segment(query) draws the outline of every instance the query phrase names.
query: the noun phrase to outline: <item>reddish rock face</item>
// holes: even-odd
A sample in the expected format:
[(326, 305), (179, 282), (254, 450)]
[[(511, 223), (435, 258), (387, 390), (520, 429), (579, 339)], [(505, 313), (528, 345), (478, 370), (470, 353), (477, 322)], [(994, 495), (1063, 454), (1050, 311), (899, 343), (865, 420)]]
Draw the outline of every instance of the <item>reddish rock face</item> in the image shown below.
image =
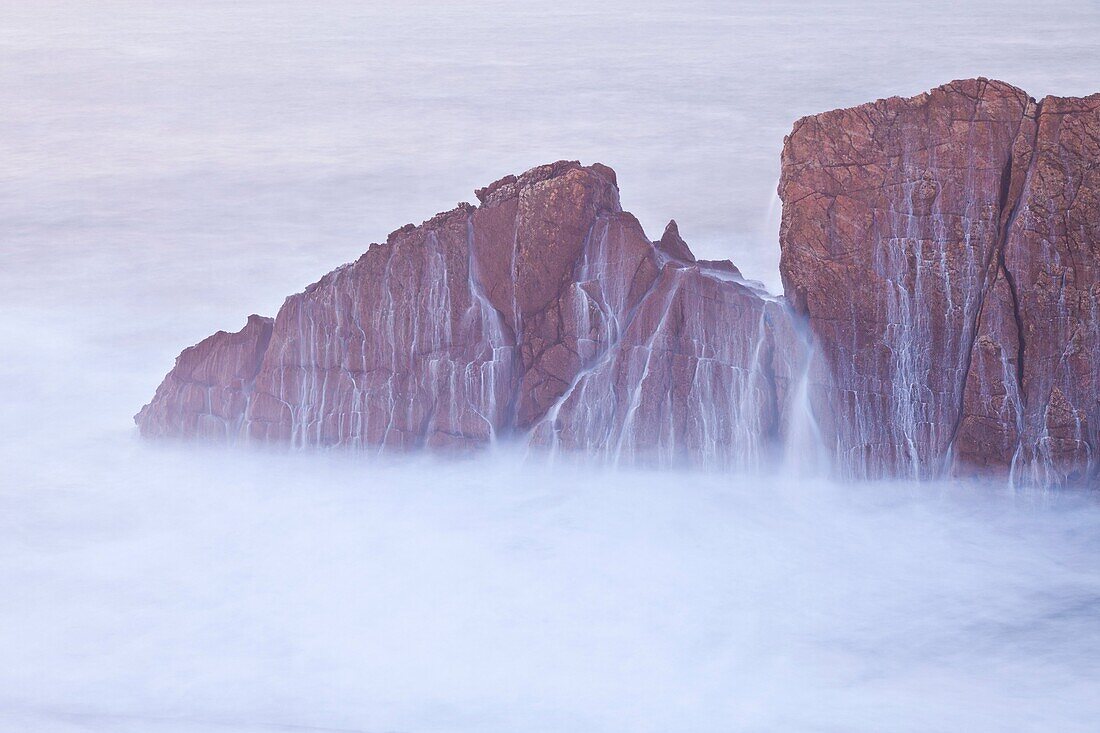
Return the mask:
[(225, 440), (239, 433), (255, 380), (272, 334), (273, 319), (251, 315), (242, 330), (236, 333), (218, 332), (182, 352), (176, 361), (175, 366), (158, 388), (152, 401), (141, 410), (135, 418), (143, 436), (168, 437), (203, 437)]
[(701, 465), (710, 468), (761, 468), (774, 458), (788, 427), (790, 383), (799, 377), (806, 350), (793, 329), (789, 310), (783, 304), (764, 296), (727, 271), (671, 260), (665, 262), (649, 291), (623, 326), (611, 323), (606, 332), (612, 346), (579, 373), (561, 400), (549, 410), (532, 435), (534, 444), (588, 452), (616, 462)]
[[(744, 283), (731, 263), (697, 263), (672, 222), (659, 243), (649, 241), (635, 218), (620, 209), (614, 171), (604, 166), (559, 162), (506, 178), (477, 191), (480, 207), (464, 204), (417, 227), (406, 226), (360, 257), (287, 300), (259, 346), (252, 320), (240, 334), (219, 334), (186, 351), (151, 403), (136, 417), (144, 435), (191, 435), (236, 440), (375, 449), (470, 448), (501, 438), (528, 440), (548, 448), (599, 453), (616, 461), (753, 466), (776, 445), (787, 419), (780, 401), (804, 351), (784, 306)], [(248, 369), (220, 366), (248, 351)], [(229, 395), (212, 408), (205, 392)], [(202, 371), (202, 396), (192, 385)]]
[(615, 173), (605, 166), (558, 162), (502, 179), (476, 192), (481, 206), (461, 205), (416, 227), (408, 225), (287, 301), (273, 321), (253, 316), (239, 334), (218, 333), (186, 351), (137, 419), (143, 434), (384, 450), (417, 448), (466, 449), (509, 438), (553, 451), (579, 451), (616, 462), (758, 468), (785, 451), (803, 465), (824, 445), (833, 470), (845, 477), (997, 476), (1032, 485), (1095, 483), (1100, 473), (1100, 98), (1035, 100), (1008, 84), (980, 79), (956, 82), (911, 99), (893, 98), (799, 120), (785, 142), (780, 193), (784, 203), (781, 271), (789, 304), (744, 281), (730, 262), (697, 261), (672, 221), (658, 241), (649, 241), (635, 218), (620, 209)]
[(834, 445), (836, 466), (844, 475), (932, 477), (947, 473), (1013, 475), (1014, 480), (1045, 485), (1093, 480), (1097, 472), (1098, 367), (1100, 352), (1097, 300), (1100, 247), (1099, 98), (1033, 100), (1019, 88), (981, 79), (953, 83), (911, 99), (894, 98), (799, 120), (785, 143), (780, 194), (784, 202), (781, 269), (786, 292), (797, 310), (806, 316), (827, 369), (811, 388), (814, 404), (828, 414), (826, 444)]
[(961, 471), (992, 465), (1000, 472), (1010, 471), (1016, 483), (1043, 485), (1095, 481), (1100, 465), (1100, 94), (1082, 99), (1047, 97), (1037, 104), (1037, 123), (1029, 128), (1033, 138), (1020, 140), (1017, 159), (1021, 164), (1019, 192), (1009, 198), (1004, 243), (991, 292), (981, 315), (981, 336), (987, 339), (974, 351), (975, 368), (968, 377), (957, 451)]

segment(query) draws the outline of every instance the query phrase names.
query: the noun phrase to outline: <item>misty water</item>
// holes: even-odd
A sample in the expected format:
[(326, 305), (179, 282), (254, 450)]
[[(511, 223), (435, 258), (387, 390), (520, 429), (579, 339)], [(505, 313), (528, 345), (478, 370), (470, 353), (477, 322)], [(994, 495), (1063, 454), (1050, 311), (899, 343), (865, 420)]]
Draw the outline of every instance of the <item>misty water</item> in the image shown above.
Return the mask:
[(778, 290), (775, 188), (781, 139), (798, 116), (977, 75), (1005, 79), (1037, 96), (1100, 91), (1100, 8), (1090, 2), (906, 3), (546, 3), (18, 2), (0, 1), (0, 685), (0, 731), (819, 731), (1094, 730), (1100, 710), (1100, 510), (1094, 494), (1015, 492), (997, 486), (830, 483), (792, 461), (774, 476), (644, 472), (533, 462), (503, 450), (471, 460), (398, 459), (146, 444), (131, 423), (181, 349), (218, 329), (234, 330), (397, 228), (472, 198), (473, 188), (560, 157), (615, 167), (625, 205), (655, 237), (671, 217), (700, 257), (731, 258), (750, 276)]

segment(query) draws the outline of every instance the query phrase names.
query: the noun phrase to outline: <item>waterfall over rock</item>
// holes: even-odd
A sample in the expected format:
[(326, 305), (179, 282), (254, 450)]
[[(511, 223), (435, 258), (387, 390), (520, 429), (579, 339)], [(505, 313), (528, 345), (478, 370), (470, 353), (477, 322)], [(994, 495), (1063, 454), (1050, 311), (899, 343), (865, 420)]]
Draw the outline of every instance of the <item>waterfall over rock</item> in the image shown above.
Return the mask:
[(480, 205), (462, 204), (417, 226), (409, 225), (286, 301), (274, 320), (252, 316), (238, 334), (220, 332), (183, 352), (151, 401), (135, 418), (143, 435), (306, 446), (340, 446), (367, 451), (422, 448), (466, 450), (505, 440), (549, 452), (576, 452), (617, 463), (751, 470), (774, 465), (857, 478), (986, 475), (1042, 486), (1096, 482), (1100, 461), (1100, 98), (1035, 100), (1008, 84), (980, 79), (953, 83), (911, 99), (894, 98), (801, 119), (785, 141), (779, 193), (783, 203), (780, 239), (785, 297), (773, 297), (727, 262), (696, 261), (673, 221), (655, 242), (620, 205), (616, 176), (607, 166), (563, 161), (509, 176), (475, 192)]
[(756, 469), (777, 452), (789, 421), (785, 408), (791, 384), (800, 374), (807, 347), (796, 335), (789, 307), (747, 282), (730, 262), (697, 262), (672, 222), (659, 242), (649, 241), (635, 217), (621, 210), (614, 171), (605, 166), (560, 162), (508, 177), (477, 191), (481, 206), (463, 204), (416, 227), (407, 224), (353, 263), (340, 267), (286, 301), (274, 321), (253, 317), (239, 334), (218, 333), (186, 351), (137, 419), (143, 435), (209, 438), (300, 446), (343, 446), (367, 450), (420, 448), (467, 449), (505, 439), (554, 451), (579, 451), (615, 462)]
[(955, 82), (910, 99), (893, 98), (801, 119), (785, 141), (780, 192), (784, 202), (781, 270), (786, 291), (798, 313), (808, 316), (815, 343), (829, 366), (811, 388), (818, 411), (829, 416), (827, 437), (838, 472), (853, 477), (980, 475), (1008, 477), (1018, 484), (1048, 485), (1095, 482), (1100, 461), (1100, 173), (1100, 97), (1034, 100), (1021, 90), (1001, 82), (981, 79)]

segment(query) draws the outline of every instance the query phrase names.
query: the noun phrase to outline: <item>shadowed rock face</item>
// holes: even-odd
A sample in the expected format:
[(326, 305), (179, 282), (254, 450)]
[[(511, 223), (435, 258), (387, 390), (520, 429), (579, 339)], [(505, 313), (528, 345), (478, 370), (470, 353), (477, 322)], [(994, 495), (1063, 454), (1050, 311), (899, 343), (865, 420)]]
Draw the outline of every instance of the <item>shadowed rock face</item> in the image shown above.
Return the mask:
[(784, 305), (745, 282), (730, 262), (697, 263), (672, 222), (659, 242), (649, 242), (636, 219), (621, 210), (614, 172), (606, 166), (559, 162), (506, 178), (476, 192), (481, 206), (463, 204), (416, 227), (409, 225), (286, 301), (274, 322), (251, 321), (240, 334), (218, 334), (185, 351), (151, 403), (136, 418), (143, 434), (377, 449), (471, 448), (502, 437), (528, 441), (551, 450), (584, 450), (612, 460), (742, 467), (757, 465), (778, 443), (787, 421), (783, 400), (805, 352)]
[(240, 433), (243, 417), (272, 334), (273, 319), (252, 315), (247, 320), (245, 327), (237, 333), (218, 332), (182, 352), (175, 365), (158, 388), (152, 401), (141, 410), (135, 418), (144, 436), (201, 437), (225, 440)]
[(822, 421), (839, 472), (851, 476), (1011, 475), (1016, 482), (1044, 485), (1093, 481), (1097, 472), (1100, 347), (1100, 270), (1100, 95), (1084, 99), (1047, 98), (1038, 103), (1022, 91), (1003, 83), (981, 79), (952, 83), (911, 99), (894, 98), (799, 120), (785, 142), (780, 193), (784, 203), (781, 270), (786, 291), (796, 310), (808, 317), (815, 342), (827, 367), (811, 387), (811, 398)]
[(149, 405), (136, 418), (143, 435), (369, 449), (468, 449), (506, 438), (551, 451), (578, 451), (615, 461), (751, 469), (785, 454), (806, 465), (824, 445), (827, 464), (843, 477), (1009, 476), (1018, 483), (1044, 486), (1095, 482), (1100, 471), (1100, 98), (1036, 100), (1008, 84), (982, 79), (952, 83), (911, 99), (893, 98), (801, 119), (785, 141), (782, 157), (781, 269), (787, 300), (770, 297), (728, 262), (697, 261), (673, 221), (655, 243), (620, 206), (615, 172), (605, 166), (562, 161), (508, 177), (475, 192), (481, 205), (463, 204), (416, 227), (409, 225), (286, 301), (274, 321), (253, 316), (239, 334), (219, 333), (184, 351)]

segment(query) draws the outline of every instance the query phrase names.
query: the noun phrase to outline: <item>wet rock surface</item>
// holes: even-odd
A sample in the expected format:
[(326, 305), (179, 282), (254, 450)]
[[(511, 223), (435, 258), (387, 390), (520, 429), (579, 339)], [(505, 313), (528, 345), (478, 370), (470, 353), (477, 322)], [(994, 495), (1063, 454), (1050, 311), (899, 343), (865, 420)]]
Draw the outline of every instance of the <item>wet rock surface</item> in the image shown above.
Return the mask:
[(754, 469), (784, 455), (823, 461), (841, 476), (855, 478), (981, 475), (1041, 486), (1096, 483), (1100, 461), (1100, 97), (1035, 99), (1007, 83), (979, 79), (955, 82), (910, 99), (892, 98), (803, 118), (784, 141), (780, 187), (783, 298), (771, 297), (726, 261), (697, 261), (673, 220), (655, 242), (621, 206), (615, 173), (605, 165), (560, 161), (501, 179), (475, 192), (480, 205), (462, 204), (417, 226), (409, 225), (286, 301), (274, 320), (253, 316), (239, 334), (219, 333), (184, 351), (151, 402), (136, 417), (143, 435), (379, 450), (423, 448), (465, 450), (501, 440), (632, 463)]
[[(198, 400), (189, 386), (195, 362), (225, 363), (231, 343), (248, 341), (252, 322), (238, 335), (219, 334), (186, 351), (137, 421), (146, 436), (199, 436), (253, 442), (369, 449), (468, 449), (499, 440), (527, 441), (549, 450), (574, 450), (632, 462), (753, 467), (779, 444), (785, 418), (781, 400), (805, 350), (782, 303), (746, 283), (731, 263), (697, 263), (672, 222), (659, 242), (649, 241), (635, 217), (621, 210), (614, 171), (604, 166), (562, 161), (502, 179), (476, 192), (481, 206), (463, 204), (420, 225), (402, 227), (356, 261), (339, 268), (287, 300), (272, 324), (259, 360), (233, 376), (232, 400)], [(218, 381), (222, 366), (207, 380), (214, 391), (231, 389)]]
[(1095, 482), (1097, 472), (1100, 342), (1098, 266), (1100, 262), (1100, 95), (1082, 99), (1047, 98), (1038, 103), (1021, 90), (1000, 82), (979, 79), (955, 82), (910, 99), (893, 98), (801, 119), (785, 142), (780, 193), (784, 203), (781, 270), (788, 298), (809, 321), (815, 344), (828, 367), (810, 388), (817, 411), (830, 414), (826, 439), (840, 473), (858, 477), (971, 475), (1010, 476), (1015, 483), (1045, 485)]

